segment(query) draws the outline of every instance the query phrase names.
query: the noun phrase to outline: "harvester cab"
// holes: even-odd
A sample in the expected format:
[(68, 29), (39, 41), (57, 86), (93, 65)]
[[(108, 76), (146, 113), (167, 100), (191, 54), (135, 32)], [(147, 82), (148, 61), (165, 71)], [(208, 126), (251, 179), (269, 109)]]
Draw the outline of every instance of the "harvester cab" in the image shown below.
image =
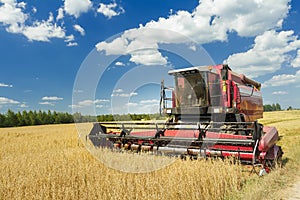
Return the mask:
[[(172, 97), (166, 97), (166, 92), (162, 91), (161, 102), (160, 106), (163, 113), (175, 117), (175, 121), (190, 121), (199, 122), (203, 121), (230, 122), (252, 122), (263, 117), (263, 110), (262, 95), (260, 91), (260, 83), (248, 78), (243, 75), (239, 75), (235, 73), (226, 65), (218, 65), (216, 66), (193, 67), (184, 69), (172, 70), (168, 73), (174, 76), (175, 80), (175, 86), (172, 92)], [(162, 80), (162, 90), (171, 89), (164, 86), (164, 82)], [(172, 107), (168, 107), (168, 101), (172, 101)]]
[(233, 157), (244, 163), (261, 166), (264, 171), (268, 171), (278, 165), (281, 165), (282, 152), (281, 147), (275, 144), (279, 139), (278, 133), (275, 127), (268, 127), (258, 123), (257, 120), (263, 117), (263, 108), (262, 95), (260, 91), (261, 84), (243, 75), (239, 75), (231, 70), (228, 65), (218, 65), (214, 66), (194, 67), (182, 69), (170, 70), (168, 74), (174, 76), (175, 82), (174, 87), (166, 87), (162, 80), (161, 91), (160, 111), (169, 117), (165, 122), (160, 121), (120, 122), (121, 121), (95, 123), (87, 138), (96, 148), (102, 147), (139, 152), (144, 151), (149, 151), (156, 154), (188, 156), (196, 158), (201, 157)]

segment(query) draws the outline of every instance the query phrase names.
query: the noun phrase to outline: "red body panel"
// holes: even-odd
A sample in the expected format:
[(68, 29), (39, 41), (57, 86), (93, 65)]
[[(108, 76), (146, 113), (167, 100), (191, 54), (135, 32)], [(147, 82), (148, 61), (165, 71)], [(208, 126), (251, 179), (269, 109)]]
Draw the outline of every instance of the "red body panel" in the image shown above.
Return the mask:
[(261, 139), (259, 143), (259, 151), (263, 151), (266, 152), (277, 142), (279, 138), (277, 129), (275, 127), (271, 127), (265, 126), (263, 129), (263, 130), (265, 133)]

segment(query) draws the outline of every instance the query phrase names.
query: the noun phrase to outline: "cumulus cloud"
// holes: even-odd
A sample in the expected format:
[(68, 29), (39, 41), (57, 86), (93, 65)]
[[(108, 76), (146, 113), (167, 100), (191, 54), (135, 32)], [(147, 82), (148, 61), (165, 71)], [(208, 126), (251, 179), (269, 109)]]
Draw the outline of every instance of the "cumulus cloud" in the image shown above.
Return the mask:
[(20, 2), (18, 3), (14, 0), (7, 1), (5, 0), (0, 0), (0, 3), (2, 3), (2, 5), (0, 5), (0, 23), (4, 24), (7, 27), (6, 30), (13, 33), (18, 32), (18, 30), (22, 29), (22, 27), (25, 21), (27, 20), (28, 16), (28, 15), (23, 12), (24, 9), (26, 4), (24, 2)]
[(77, 46), (78, 46), (78, 43), (76, 42), (68, 42), (67, 45), (68, 47)]
[(28, 108), (30, 106), (26, 105), (26, 103), (23, 103), (19, 106), (22, 108)]
[(125, 64), (121, 62), (119, 62), (119, 61), (114, 64), (117, 66), (125, 66)]
[(274, 76), (269, 80), (263, 83), (264, 88), (270, 86), (268, 87), (274, 86), (272, 87), (279, 86), (291, 85), (293, 84), (300, 83), (300, 70), (293, 74), (286, 74), (276, 75)]
[(84, 30), (80, 25), (76, 24), (73, 26), (76, 32), (77, 30), (80, 34), (80, 35), (84, 36), (85, 35), (85, 31)]
[(10, 88), (14, 86), (10, 84), (0, 83), (0, 87), (10, 87)]
[(135, 92), (126, 93), (118, 92), (114, 92), (110, 95), (113, 97), (129, 97), (136, 96), (139, 94)]
[(289, 93), (286, 91), (276, 91), (271, 94), (276, 95), (284, 95)]
[(141, 99), (140, 104), (149, 104), (150, 103), (151, 104), (156, 103), (154, 104), (159, 103), (159, 100), (157, 99), (152, 99), (150, 100), (142, 100)]
[(37, 13), (37, 8), (35, 7), (33, 7), (32, 10), (33, 13)]
[(92, 8), (92, 2), (89, 0), (65, 0), (64, 3), (64, 9), (67, 14), (72, 15), (77, 18), (83, 13), (87, 12), (88, 10)]
[(46, 96), (42, 97), (42, 100), (47, 101), (54, 101), (63, 100), (63, 98), (55, 96)]
[[(131, 55), (131, 61), (147, 65), (165, 64), (167, 59), (157, 52), (158, 44), (167, 43), (183, 43), (187, 42), (187, 38), (191, 38), (199, 44), (209, 43), (215, 41), (227, 41), (228, 33), (235, 32), (240, 36), (255, 36), (268, 30), (281, 27), (284, 18), (286, 17), (290, 7), (289, 4), (290, 0), (282, 0), (274, 4), (274, 1), (259, 1), (247, 0), (243, 1), (221, 0), (201, 0), (193, 12), (189, 12), (180, 10), (166, 18), (161, 17), (156, 21), (153, 20), (137, 28), (126, 31), (121, 36), (110, 42), (101, 42), (96, 45), (97, 51), (105, 51), (107, 55)], [(148, 58), (145, 53), (132, 54), (135, 46), (139, 49), (147, 48), (152, 50), (151, 54)], [(172, 31), (175, 33), (171, 35), (168, 31)], [(181, 37), (183, 35), (188, 37)], [(162, 30), (168, 30), (165, 32)]]
[[(276, 32), (275, 30), (271, 30), (263, 33), (255, 38), (253, 47), (246, 52), (239, 53), (233, 54), (229, 56), (226, 62), (231, 66), (235, 68), (235, 71), (246, 74), (250, 77), (257, 77), (264, 74), (268, 73), (272, 73), (280, 69), (283, 63), (290, 61), (289, 53), (297, 50), (300, 46), (300, 41), (297, 36), (294, 35), (294, 31), (284, 31)], [(296, 66), (298, 61), (296, 57), (292, 65)]]
[(27, 3), (21, 2), (18, 3), (14, 0), (7, 1), (3, 0), (0, 0), (1, 3), (0, 8), (0, 24), (2, 24), (6, 27), (6, 31), (12, 33), (22, 34), (27, 37), (29, 41), (38, 41), (49, 42), (53, 38), (64, 38), (66, 37), (64, 28), (53, 22), (54, 17), (50, 11), (48, 20), (37, 21), (39, 20), (33, 21), (31, 25), (26, 23), (29, 15), (24, 12)]
[(100, 3), (99, 5), (99, 9), (98, 7), (97, 12), (102, 14), (109, 19), (110, 19), (115, 16), (117, 16), (125, 12), (123, 8), (121, 7), (117, 7), (117, 5), (115, 2), (110, 4), (106, 4)]
[(11, 99), (10, 99), (6, 97), (0, 97), (0, 105), (11, 104), (18, 104), (21, 103), (15, 100)]
[(299, 68), (300, 66), (300, 50), (298, 50), (297, 53), (296, 57), (292, 60), (291, 65), (291, 66), (295, 68)]
[(62, 39), (66, 37), (64, 28), (60, 26), (55, 23), (53, 23), (53, 15), (51, 14), (50, 13), (49, 18), (46, 22), (45, 20), (39, 21), (35, 21), (32, 26), (25, 26), (21, 31), (20, 29), (20, 33), (24, 34), (30, 41), (34, 41), (32, 40), (39, 41), (48, 42), (53, 38), (60, 38)]
[(68, 44), (66, 46), (70, 47), (74, 46), (78, 46), (78, 43), (73, 41), (75, 40), (75, 38), (73, 34), (66, 36), (64, 41)]
[(157, 113), (159, 109), (159, 100), (155, 99), (151, 99), (149, 100), (142, 100), (138, 102), (129, 102), (125, 104), (124, 109), (127, 110), (127, 109), (132, 113)]
[[(94, 100), (86, 99), (88, 100), (83, 100), (78, 102), (77, 104), (69, 105), (69, 107), (74, 108), (82, 108), (91, 106), (95, 105), (97, 108), (101, 108), (104, 106), (102, 105), (98, 105), (102, 103), (102, 104), (105, 103), (103, 104), (110, 102), (110, 100), (106, 99), (98, 99)], [(97, 105), (94, 104), (99, 104)]]
[(39, 102), (40, 105), (47, 105), (54, 106), (56, 105), (52, 102), (44, 101), (46, 102)]
[(113, 93), (119, 93), (123, 92), (123, 89), (119, 88), (114, 90), (113, 89)]
[(126, 103), (126, 106), (130, 107), (134, 107), (138, 106), (138, 103), (131, 102), (127, 102), (129, 103)]
[(111, 101), (107, 99), (97, 99), (95, 100), (94, 101), (95, 104), (100, 103), (106, 103)]
[(63, 8), (59, 8), (58, 11), (58, 13), (56, 19), (57, 21), (63, 19), (64, 15), (64, 9)]

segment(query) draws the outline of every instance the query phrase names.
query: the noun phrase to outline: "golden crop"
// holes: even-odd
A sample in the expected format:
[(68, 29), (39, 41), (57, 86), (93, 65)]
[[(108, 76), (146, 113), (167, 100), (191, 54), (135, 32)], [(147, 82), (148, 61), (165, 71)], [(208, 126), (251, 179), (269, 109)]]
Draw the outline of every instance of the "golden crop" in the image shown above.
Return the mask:
[[(266, 114), (264, 123), (268, 123), (268, 119), (278, 127), (284, 137), (280, 142), (285, 152), (284, 156), (289, 159), (284, 169), (273, 172), (265, 177), (259, 178), (255, 175), (248, 176), (249, 169), (238, 165), (233, 165), (226, 161), (210, 160), (183, 161), (178, 159), (162, 169), (146, 173), (127, 173), (109, 168), (100, 162), (90, 154), (78, 139), (77, 132), (74, 124), (38, 126), (0, 129), (0, 199), (152, 199), (221, 199), (244, 198), (249, 197), (254, 198), (272, 194), (256, 188), (265, 187), (271, 191), (278, 188), (281, 183), (273, 183), (271, 179), (275, 178), (284, 183), (287, 180), (279, 177), (283, 176), (289, 176), (298, 169), (300, 151), (294, 150), (292, 146), (300, 143), (300, 112), (283, 113), (290, 121), (276, 120), (275, 114)], [(149, 168), (146, 155), (129, 154), (128, 156), (123, 156), (119, 162), (123, 162), (130, 166), (135, 166), (138, 161), (140, 167)], [(102, 158), (108, 161), (118, 153), (103, 150)], [(150, 158), (162, 163), (164, 159), (175, 159), (174, 158), (152, 157)], [(255, 190), (258, 196), (253, 195)], [(299, 118), (293, 120), (295, 116)]]

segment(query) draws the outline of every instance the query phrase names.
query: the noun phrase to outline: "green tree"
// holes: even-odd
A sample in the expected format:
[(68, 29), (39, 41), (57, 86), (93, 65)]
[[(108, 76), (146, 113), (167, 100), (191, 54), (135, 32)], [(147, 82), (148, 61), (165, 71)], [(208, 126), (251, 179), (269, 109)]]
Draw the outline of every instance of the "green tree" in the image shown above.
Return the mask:
[(18, 123), (17, 126), (22, 126), (26, 125), (25, 122), (24, 118), (21, 113), (20, 110), (16, 115), (18, 119)]
[(286, 109), (288, 110), (292, 110), (294, 109), (290, 106)]
[(5, 123), (6, 119), (5, 115), (4, 115), (0, 113), (0, 127), (5, 127)]
[(13, 111), (9, 109), (7, 112), (6, 117), (6, 126), (10, 127), (15, 126), (17, 126), (19, 123), (17, 116)]
[(31, 125), (31, 121), (29, 115), (25, 109), (22, 113), (22, 117), (24, 121), (24, 125)]
[(276, 105), (276, 111), (281, 111), (281, 107), (279, 103), (276, 103), (275, 107)]

